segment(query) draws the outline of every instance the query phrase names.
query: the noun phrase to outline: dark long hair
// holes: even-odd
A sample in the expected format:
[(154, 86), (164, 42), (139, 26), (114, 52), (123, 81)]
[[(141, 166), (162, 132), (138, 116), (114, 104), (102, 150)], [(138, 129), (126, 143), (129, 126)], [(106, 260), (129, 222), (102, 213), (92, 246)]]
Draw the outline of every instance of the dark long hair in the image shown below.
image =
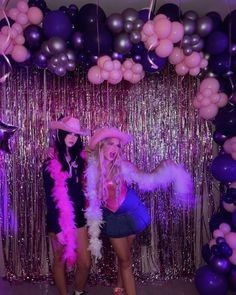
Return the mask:
[[(58, 158), (60, 162), (62, 165), (62, 171), (69, 171), (69, 166), (66, 160), (66, 150), (65, 137), (71, 133), (66, 131), (60, 130), (58, 130), (57, 133), (55, 144), (56, 149), (58, 154)], [(81, 151), (83, 150), (83, 146), (82, 141), (80, 135), (78, 135), (78, 138), (76, 142), (73, 146), (68, 149), (71, 159), (72, 163), (74, 161), (78, 164), (80, 174), (82, 174), (84, 169), (84, 161), (81, 156)]]

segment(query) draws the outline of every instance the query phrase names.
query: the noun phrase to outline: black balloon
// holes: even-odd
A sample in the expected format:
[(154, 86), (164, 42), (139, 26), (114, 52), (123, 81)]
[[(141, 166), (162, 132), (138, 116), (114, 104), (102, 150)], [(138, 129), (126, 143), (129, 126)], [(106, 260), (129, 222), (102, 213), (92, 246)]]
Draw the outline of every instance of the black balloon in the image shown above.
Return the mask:
[(206, 15), (211, 18), (212, 22), (213, 22), (213, 26), (212, 30), (215, 30), (219, 28), (222, 24), (222, 20), (220, 14), (214, 11), (210, 12), (209, 11)]
[(216, 127), (216, 130), (229, 137), (231, 137), (236, 136), (236, 110), (234, 106), (229, 104), (225, 107), (220, 109), (216, 117), (215, 118), (214, 123)]
[(15, 132), (17, 131), (18, 127), (11, 125), (7, 124), (0, 120), (0, 151), (2, 151), (11, 154), (13, 150), (12, 142), (12, 138)]
[(158, 14), (164, 14), (172, 21), (179, 21), (182, 15), (182, 13), (180, 9), (176, 4), (169, 3), (162, 5), (158, 10)]
[(79, 28), (83, 31), (96, 31), (98, 25), (99, 26), (104, 25), (106, 21), (106, 15), (103, 9), (99, 6), (95, 4), (91, 3), (90, 3), (81, 7), (78, 14)]

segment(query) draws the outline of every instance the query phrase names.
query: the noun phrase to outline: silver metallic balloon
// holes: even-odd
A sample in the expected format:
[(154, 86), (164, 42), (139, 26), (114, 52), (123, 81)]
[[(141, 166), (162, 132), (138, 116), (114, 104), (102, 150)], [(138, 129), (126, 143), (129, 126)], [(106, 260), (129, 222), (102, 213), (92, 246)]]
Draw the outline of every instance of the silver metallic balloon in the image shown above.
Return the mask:
[(133, 44), (136, 44), (140, 42), (141, 40), (141, 33), (138, 31), (132, 31), (130, 34), (130, 39)]
[(124, 24), (124, 31), (128, 33), (132, 32), (132, 31), (134, 27), (134, 26), (133, 22), (129, 21), (125, 21)]
[(65, 75), (67, 71), (65, 67), (61, 66), (60, 66), (56, 68), (54, 72), (55, 74), (61, 77)]
[(138, 20), (138, 13), (135, 9), (131, 8), (129, 8), (125, 9), (122, 13), (122, 16), (124, 21), (129, 21), (134, 22), (137, 18)]
[(204, 16), (200, 18), (197, 21), (197, 32), (200, 37), (205, 37), (212, 32), (213, 26), (213, 22), (211, 18), (207, 16)]
[(68, 58), (66, 54), (65, 53), (61, 53), (57, 56), (59, 61), (60, 65), (64, 65), (63, 66), (67, 65), (68, 62)]
[(75, 63), (72, 61), (68, 61), (68, 62), (66, 66), (66, 70), (70, 71), (74, 71), (76, 67)]
[(190, 44), (189, 46), (187, 46), (184, 48), (183, 49), (184, 55), (187, 55), (188, 56), (192, 54), (193, 50)]
[(189, 19), (184, 19), (183, 22), (184, 30), (184, 34), (187, 35), (191, 35), (195, 33), (197, 26), (196, 21)]
[(186, 12), (185, 12), (183, 16), (184, 20), (185, 19), (197, 20), (198, 18), (198, 14), (194, 11), (190, 10)]
[(126, 33), (120, 33), (119, 35), (115, 37), (114, 44), (114, 51), (119, 52), (117, 53), (127, 54), (130, 50), (132, 48), (132, 44), (130, 40), (129, 35)]
[(48, 57), (52, 56), (53, 55), (48, 46), (48, 41), (44, 41), (41, 46), (41, 51)]
[(122, 14), (116, 13), (114, 13), (110, 15), (107, 20), (107, 25), (109, 29), (112, 33), (116, 33), (116, 34), (121, 32), (123, 29), (124, 24), (123, 23), (123, 19), (121, 15)]
[(193, 52), (194, 51), (201, 52), (202, 51), (204, 47), (204, 43), (203, 39), (199, 39), (199, 42), (196, 44), (192, 45)]
[(190, 36), (186, 35), (185, 34), (182, 40), (182, 46), (185, 47), (190, 45), (191, 44), (191, 40), (192, 40)]
[(139, 19), (137, 19), (136, 21), (135, 19), (134, 25), (134, 29), (137, 30), (141, 31), (144, 24), (143, 20)]
[(76, 56), (74, 51), (70, 49), (68, 49), (65, 51), (65, 55), (66, 54), (69, 61), (77, 62), (76, 61)]
[(198, 44), (200, 40), (200, 36), (196, 34), (193, 34), (191, 37), (191, 44), (193, 45)]
[(48, 41), (48, 47), (51, 53), (54, 54), (60, 53), (64, 52), (66, 48), (66, 44), (64, 40), (62, 38), (56, 37), (51, 37)]

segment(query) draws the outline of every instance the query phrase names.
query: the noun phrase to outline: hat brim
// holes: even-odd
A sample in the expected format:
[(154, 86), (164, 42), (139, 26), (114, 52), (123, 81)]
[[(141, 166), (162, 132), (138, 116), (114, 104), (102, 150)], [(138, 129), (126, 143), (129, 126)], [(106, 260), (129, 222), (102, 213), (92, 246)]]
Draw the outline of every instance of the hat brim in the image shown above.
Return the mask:
[(86, 129), (79, 129), (73, 128), (64, 123), (60, 121), (53, 121), (49, 123), (49, 129), (55, 130), (58, 129), (69, 132), (81, 135), (88, 136), (91, 134), (90, 130)]
[(93, 150), (94, 150), (97, 144), (101, 141), (107, 138), (117, 138), (121, 141), (122, 145), (125, 145), (132, 141), (132, 137), (131, 135), (124, 132), (119, 131), (118, 129), (110, 128), (105, 128), (100, 130), (99, 130), (96, 132), (95, 133), (90, 140), (89, 144), (89, 148)]

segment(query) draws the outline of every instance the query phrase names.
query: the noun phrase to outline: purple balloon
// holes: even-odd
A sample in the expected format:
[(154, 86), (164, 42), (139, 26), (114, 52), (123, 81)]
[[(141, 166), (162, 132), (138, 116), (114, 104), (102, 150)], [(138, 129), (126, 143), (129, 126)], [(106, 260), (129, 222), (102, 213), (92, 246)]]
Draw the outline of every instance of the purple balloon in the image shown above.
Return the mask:
[(33, 62), (38, 68), (45, 69), (47, 68), (47, 64), (48, 64), (47, 60), (47, 56), (40, 50), (34, 54), (33, 57)]
[(159, 57), (154, 51), (147, 52), (147, 51), (141, 55), (141, 63), (145, 72), (147, 72), (151, 73), (158, 72), (164, 68), (167, 62), (167, 58), (163, 58)]
[(137, 54), (132, 56), (133, 61), (137, 63), (141, 63), (142, 57), (143, 56)]
[(84, 45), (84, 38), (83, 33), (82, 33), (78, 31), (77, 31), (73, 33), (72, 38), (72, 44), (73, 48), (78, 49), (76, 50), (80, 50), (83, 49)]
[(231, 37), (233, 42), (236, 42), (236, 10), (234, 10), (232, 11), (228, 14), (224, 20), (223, 25), (226, 33), (229, 33), (227, 32), (231, 31)]
[(79, 26), (82, 31), (96, 31), (97, 27), (97, 26), (104, 25), (106, 21), (106, 15), (102, 8), (99, 6), (95, 4), (90, 3), (81, 7), (81, 8), (79, 11), (78, 16)]
[(125, 54), (129, 53), (132, 47), (132, 44), (129, 37), (128, 33), (123, 32), (116, 36), (114, 40), (114, 50), (119, 53)]
[(110, 56), (111, 56), (112, 59), (115, 59), (120, 61), (121, 62), (125, 61), (123, 60), (125, 59), (123, 54), (116, 52), (112, 52)]
[(43, 28), (44, 32), (47, 37), (47, 38), (54, 37), (59, 37), (63, 39), (64, 40), (68, 40), (71, 35), (72, 31), (72, 24), (68, 16), (61, 11), (59, 10), (49, 12), (44, 18), (43, 23)]
[(213, 31), (214, 31), (219, 28), (222, 24), (222, 20), (220, 14), (214, 11), (210, 12), (209, 11), (206, 15), (211, 18), (211, 19), (213, 23), (213, 29), (212, 27)]
[(227, 104), (225, 107), (220, 109), (216, 117), (215, 118), (214, 123), (217, 131), (221, 132), (221, 133), (227, 135), (225, 136), (231, 137), (236, 136), (236, 110), (233, 104)]
[(231, 264), (227, 258), (223, 257), (219, 257), (215, 256), (210, 259), (210, 264), (213, 270), (219, 273), (223, 273), (222, 274), (229, 272), (231, 265)]
[(227, 136), (223, 134), (218, 131), (214, 131), (213, 136), (214, 141), (218, 144), (221, 145), (225, 144), (224, 143), (228, 138)]
[(231, 268), (228, 278), (230, 287), (233, 291), (236, 291), (236, 267), (234, 266), (232, 266), (232, 270)]
[(44, 39), (44, 36), (42, 28), (38, 26), (34, 25), (29, 25), (24, 31), (24, 35), (26, 43), (26, 46), (31, 49), (39, 49)]
[(225, 154), (224, 155), (220, 155), (215, 158), (212, 163), (211, 168), (212, 175), (219, 181), (227, 184), (227, 183), (236, 181), (236, 161), (232, 159), (231, 155)]
[(212, 56), (209, 61), (209, 69), (211, 69), (215, 74), (220, 75), (225, 75), (230, 69), (230, 58), (229, 53), (226, 53), (226, 52), (216, 56)]
[(215, 31), (211, 33), (206, 40), (206, 45), (205, 47), (207, 52), (213, 55), (218, 55), (224, 52), (228, 46), (229, 44), (229, 40), (228, 36), (224, 33), (220, 31)]
[(158, 10), (158, 14), (164, 14), (172, 21), (179, 21), (181, 17), (182, 13), (180, 9), (176, 4), (169, 3), (162, 5)]
[(133, 45), (132, 49), (132, 53), (135, 54), (139, 54), (139, 55), (147, 51), (146, 50), (146, 49), (143, 42), (139, 42), (139, 43)]
[(142, 20), (143, 22), (147, 22), (150, 18), (151, 21), (154, 17), (154, 16), (153, 12), (150, 12), (150, 10), (145, 8), (143, 9), (141, 9), (138, 13), (138, 18)]
[(198, 291), (201, 295), (226, 295), (228, 290), (228, 285), (225, 276), (214, 271), (212, 269), (210, 266), (206, 265), (207, 266), (200, 267), (197, 271), (195, 277), (195, 285)]

